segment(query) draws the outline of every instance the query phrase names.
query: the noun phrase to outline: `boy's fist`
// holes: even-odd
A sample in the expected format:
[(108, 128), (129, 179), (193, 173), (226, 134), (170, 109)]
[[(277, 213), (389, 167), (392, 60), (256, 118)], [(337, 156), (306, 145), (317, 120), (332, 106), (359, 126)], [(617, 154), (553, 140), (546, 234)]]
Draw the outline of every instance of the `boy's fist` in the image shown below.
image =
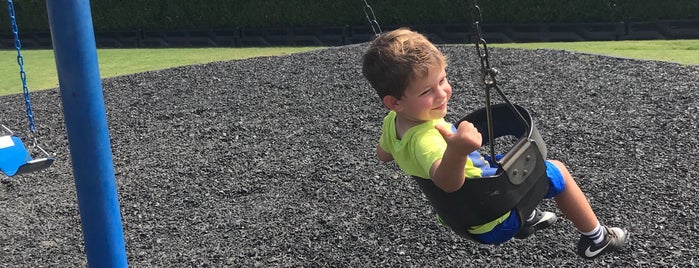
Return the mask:
[(448, 125), (442, 124), (437, 125), (434, 127), (438, 130), (449, 146), (454, 146), (460, 149), (465, 152), (471, 152), (480, 148), (482, 144), (482, 138), (481, 134), (475, 126), (471, 123), (467, 121), (462, 121), (459, 125), (455, 132), (453, 131), (454, 127), (450, 128), (449, 129)]

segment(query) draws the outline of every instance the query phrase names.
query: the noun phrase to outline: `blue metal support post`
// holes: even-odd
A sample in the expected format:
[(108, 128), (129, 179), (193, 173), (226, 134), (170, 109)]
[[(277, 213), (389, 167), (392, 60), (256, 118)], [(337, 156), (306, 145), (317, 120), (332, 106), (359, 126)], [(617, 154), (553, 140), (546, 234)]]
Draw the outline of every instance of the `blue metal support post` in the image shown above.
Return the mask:
[(66, 126), (84, 238), (88, 264), (91, 267), (128, 267), (115, 177), (103, 94), (89, 0), (47, 0), (47, 8)]

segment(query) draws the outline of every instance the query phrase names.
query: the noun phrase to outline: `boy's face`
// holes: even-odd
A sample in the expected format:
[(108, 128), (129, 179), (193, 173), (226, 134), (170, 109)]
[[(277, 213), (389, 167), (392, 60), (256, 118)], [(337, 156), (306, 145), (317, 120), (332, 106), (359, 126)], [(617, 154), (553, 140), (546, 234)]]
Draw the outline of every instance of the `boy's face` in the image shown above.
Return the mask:
[(424, 77), (416, 77), (409, 85), (401, 99), (397, 101), (398, 103), (394, 110), (403, 118), (416, 122), (421, 122), (443, 118), (447, 112), (447, 104), (452, 94), (452, 89), (446, 77), (445, 66), (436, 66), (429, 69), (428, 74)]

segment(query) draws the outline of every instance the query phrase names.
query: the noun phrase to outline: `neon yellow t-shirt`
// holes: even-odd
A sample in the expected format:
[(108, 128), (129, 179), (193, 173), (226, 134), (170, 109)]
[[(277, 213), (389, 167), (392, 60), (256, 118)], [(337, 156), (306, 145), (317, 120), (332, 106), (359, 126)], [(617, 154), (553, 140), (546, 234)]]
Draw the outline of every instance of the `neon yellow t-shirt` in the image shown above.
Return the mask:
[[(383, 150), (391, 154), (395, 162), (401, 170), (409, 175), (430, 180), (429, 172), (435, 161), (442, 159), (445, 150), (447, 146), (446, 142), (435, 127), (438, 124), (445, 124), (452, 125), (441, 119), (428, 121), (412, 127), (405, 132), (400, 140), (397, 136), (395, 122), (396, 114), (394, 111), (390, 111), (384, 119), (382, 126), (382, 134), (379, 141), (379, 144)], [(503, 222), (510, 215), (510, 211), (504, 215), (492, 221), (485, 224), (469, 228), (469, 232), (475, 234), (481, 234), (490, 231), (498, 224)], [(465, 174), (466, 178), (481, 177), (483, 172), (481, 168), (475, 166), (471, 157), (468, 157), (465, 169)]]

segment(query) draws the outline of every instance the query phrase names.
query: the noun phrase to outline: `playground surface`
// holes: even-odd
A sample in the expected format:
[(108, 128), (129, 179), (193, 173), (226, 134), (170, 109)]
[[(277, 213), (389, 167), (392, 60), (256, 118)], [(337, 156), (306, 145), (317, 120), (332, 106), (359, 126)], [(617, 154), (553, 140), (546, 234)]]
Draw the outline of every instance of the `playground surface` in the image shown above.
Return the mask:
[[(459, 237), (436, 222), (431, 208), (414, 183), (393, 164), (379, 164), (373, 155), (385, 110), (361, 73), (361, 59), (366, 43), (295, 54), (188, 66), (105, 79), (103, 85), (128, 261), (132, 267), (423, 267), (431, 266), (550, 267), (654, 267), (699, 265), (699, 163), (699, 67), (550, 50), (490, 49), (491, 65), (499, 69), (498, 83), (510, 100), (530, 110), (548, 147), (548, 157), (566, 162), (603, 224), (626, 227), (632, 236), (625, 250), (589, 262), (577, 256), (574, 249), (580, 235), (548, 199), (539, 207), (558, 213), (559, 222), (525, 240), (513, 240), (498, 246), (480, 245)], [(83, 267), (87, 264), (59, 91), (52, 89), (31, 94), (40, 143), (58, 159), (49, 170), (3, 179), (0, 184), (0, 264), (9, 267)], [(483, 88), (480, 83), (475, 49), (471, 46), (441, 46), (449, 60), (448, 75), (454, 91), (447, 120), (454, 121), (483, 105)], [(0, 96), (2, 123), (23, 134), (26, 123), (22, 95)]]

